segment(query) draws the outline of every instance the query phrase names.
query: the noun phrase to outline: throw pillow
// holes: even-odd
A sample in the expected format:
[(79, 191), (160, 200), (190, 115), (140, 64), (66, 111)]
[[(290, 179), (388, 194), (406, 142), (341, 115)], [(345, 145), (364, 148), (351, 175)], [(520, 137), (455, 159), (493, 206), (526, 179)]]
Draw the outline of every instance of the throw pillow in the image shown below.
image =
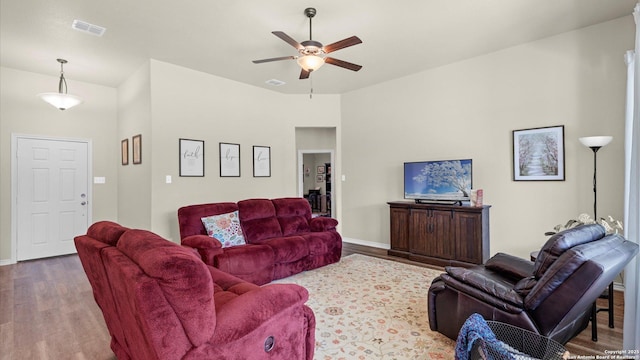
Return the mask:
[(207, 231), (208, 235), (215, 238), (221, 242), (223, 247), (242, 245), (246, 243), (241, 228), (238, 215), (238, 211), (234, 211), (234, 212), (200, 218)]

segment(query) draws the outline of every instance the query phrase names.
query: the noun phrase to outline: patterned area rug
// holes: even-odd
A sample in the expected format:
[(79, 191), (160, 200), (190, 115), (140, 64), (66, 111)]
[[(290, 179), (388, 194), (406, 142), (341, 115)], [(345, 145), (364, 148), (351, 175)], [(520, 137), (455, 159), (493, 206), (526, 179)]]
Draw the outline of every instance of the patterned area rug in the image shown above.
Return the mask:
[(362, 255), (356, 254), (342, 258), (338, 263), (276, 281), (280, 283), (296, 283), (309, 290), (310, 298), (307, 304), (314, 311), (316, 319), (316, 339), (315, 360), (343, 359), (381, 359), (390, 360), (413, 359), (453, 359), (455, 342), (436, 332), (430, 331), (428, 322), (427, 301), (428, 288), (432, 280), (442, 272), (424, 268)]

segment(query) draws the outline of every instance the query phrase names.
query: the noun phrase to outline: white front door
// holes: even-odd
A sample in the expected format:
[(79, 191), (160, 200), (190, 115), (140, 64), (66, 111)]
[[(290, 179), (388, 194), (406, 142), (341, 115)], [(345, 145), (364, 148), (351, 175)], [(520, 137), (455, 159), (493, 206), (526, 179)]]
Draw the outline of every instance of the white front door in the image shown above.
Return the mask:
[(86, 233), (89, 223), (89, 180), (88, 163), (89, 143), (85, 141), (76, 141), (18, 137), (16, 155), (17, 160), (16, 201), (16, 237), (18, 261), (68, 254), (76, 252), (73, 239), (77, 235)]

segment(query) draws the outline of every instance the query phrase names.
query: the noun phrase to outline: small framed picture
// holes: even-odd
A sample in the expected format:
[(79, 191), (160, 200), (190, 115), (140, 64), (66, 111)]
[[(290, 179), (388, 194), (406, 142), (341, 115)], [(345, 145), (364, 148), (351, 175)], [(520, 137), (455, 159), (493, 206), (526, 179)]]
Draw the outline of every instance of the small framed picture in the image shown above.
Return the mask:
[(141, 134), (132, 137), (132, 160), (133, 164), (140, 164), (142, 163), (141, 154)]
[(513, 181), (565, 181), (564, 144), (564, 126), (552, 126), (547, 127), (517, 130), (513, 130)]
[(204, 141), (200, 140), (184, 139), (179, 139), (179, 176), (184, 177), (204, 177)]
[(317, 174), (324, 174), (325, 172), (325, 167), (321, 165), (320, 165), (318, 166), (317, 167)]
[(322, 183), (324, 180), (324, 176), (322, 175), (317, 175), (316, 178), (316, 182), (318, 183)]
[(121, 164), (124, 165), (128, 165), (129, 161), (129, 139), (125, 139), (121, 141)]
[(220, 159), (220, 177), (240, 177), (240, 145), (231, 143), (223, 143), (219, 143)]
[(253, 146), (253, 177), (270, 177), (271, 175), (270, 150), (270, 147), (266, 146)]

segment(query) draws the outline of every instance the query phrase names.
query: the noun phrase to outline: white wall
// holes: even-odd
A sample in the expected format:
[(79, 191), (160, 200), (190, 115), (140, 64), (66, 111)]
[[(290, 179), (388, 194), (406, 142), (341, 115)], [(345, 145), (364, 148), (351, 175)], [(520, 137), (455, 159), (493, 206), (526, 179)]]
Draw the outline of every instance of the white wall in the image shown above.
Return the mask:
[[(593, 135), (614, 135), (614, 142), (598, 152), (598, 213), (622, 219), (623, 159), (623, 134), (626, 70), (623, 60), (624, 51), (633, 47), (634, 24), (630, 16), (452, 64), (342, 95), (343, 172), (348, 180), (343, 183), (343, 236), (389, 245), (389, 213), (386, 202), (403, 198), (402, 162), (409, 161), (473, 158), (474, 187), (485, 189), (485, 203), (491, 205), (491, 254), (501, 251), (525, 257), (545, 242), (544, 232), (582, 212), (591, 213), (593, 206), (592, 178), (593, 156), (591, 150), (580, 145), (577, 137)], [(512, 182), (512, 130), (565, 125), (566, 182)]]
[(119, 143), (116, 139), (117, 113), (116, 89), (75, 81), (67, 76), (69, 92), (84, 97), (84, 103), (71, 109), (60, 111), (47, 104), (37, 97), (37, 93), (56, 91), (59, 78), (2, 67), (0, 67), (0, 164), (1, 171), (0, 176), (0, 263), (7, 263), (15, 249), (11, 249), (11, 133), (36, 135), (47, 137), (89, 139), (92, 143), (93, 153), (93, 176), (106, 177), (106, 184), (94, 184), (90, 200), (94, 221), (105, 219), (110, 220), (117, 220), (117, 164), (119, 160)]

